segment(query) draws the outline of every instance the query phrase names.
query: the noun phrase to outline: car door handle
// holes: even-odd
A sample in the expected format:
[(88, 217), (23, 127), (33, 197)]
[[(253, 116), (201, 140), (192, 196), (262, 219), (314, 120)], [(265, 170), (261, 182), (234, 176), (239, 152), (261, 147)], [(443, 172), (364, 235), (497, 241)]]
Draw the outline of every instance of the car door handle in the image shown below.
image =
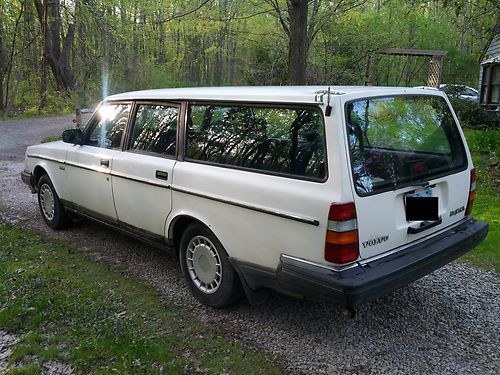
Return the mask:
[(110, 168), (109, 167), (109, 163), (110, 164), (108, 159), (101, 159), (100, 161), (100, 165), (106, 167)]
[(168, 180), (168, 172), (159, 170), (156, 170), (156, 174), (155, 175), (157, 179)]

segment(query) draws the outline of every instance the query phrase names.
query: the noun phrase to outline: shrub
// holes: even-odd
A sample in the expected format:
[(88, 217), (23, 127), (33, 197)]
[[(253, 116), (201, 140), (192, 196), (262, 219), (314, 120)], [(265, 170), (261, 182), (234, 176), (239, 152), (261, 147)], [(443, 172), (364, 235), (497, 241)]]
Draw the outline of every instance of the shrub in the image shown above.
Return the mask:
[(449, 96), (450, 101), (463, 128), (466, 128), (480, 130), (491, 129), (491, 130), (500, 128), (500, 120), (495, 112), (487, 111), (480, 106), (478, 102), (456, 97)]

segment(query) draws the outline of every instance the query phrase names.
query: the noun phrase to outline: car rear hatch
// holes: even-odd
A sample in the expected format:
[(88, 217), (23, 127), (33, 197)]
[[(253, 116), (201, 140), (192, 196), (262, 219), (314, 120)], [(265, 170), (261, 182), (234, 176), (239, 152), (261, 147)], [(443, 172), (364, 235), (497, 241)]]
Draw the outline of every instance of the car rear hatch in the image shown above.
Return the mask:
[(471, 183), (471, 177), (466, 150), (460, 133), (449, 106), (443, 97), (427, 95), (405, 95), (399, 96), (368, 98), (347, 102), (345, 107), (348, 139), (358, 231), (360, 257), (366, 259), (412, 243), (443, 229), (463, 219), (465, 215)]

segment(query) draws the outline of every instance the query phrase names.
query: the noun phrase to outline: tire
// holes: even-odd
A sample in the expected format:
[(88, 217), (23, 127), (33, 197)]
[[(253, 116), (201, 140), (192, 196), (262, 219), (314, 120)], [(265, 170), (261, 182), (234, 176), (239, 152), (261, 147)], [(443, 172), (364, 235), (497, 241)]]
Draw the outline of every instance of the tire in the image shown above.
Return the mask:
[(182, 236), (180, 244), (180, 258), (181, 268), (189, 288), (196, 299), (203, 304), (217, 308), (225, 307), (239, 302), (243, 296), (243, 290), (238, 276), (230, 263), (225, 249), (217, 238), (206, 226), (196, 223), (187, 227)]
[(53, 229), (61, 229), (66, 227), (72, 222), (69, 216), (66, 212), (56, 192), (50, 179), (46, 173), (40, 177), (37, 186), (37, 193), (40, 212), (46, 224)]

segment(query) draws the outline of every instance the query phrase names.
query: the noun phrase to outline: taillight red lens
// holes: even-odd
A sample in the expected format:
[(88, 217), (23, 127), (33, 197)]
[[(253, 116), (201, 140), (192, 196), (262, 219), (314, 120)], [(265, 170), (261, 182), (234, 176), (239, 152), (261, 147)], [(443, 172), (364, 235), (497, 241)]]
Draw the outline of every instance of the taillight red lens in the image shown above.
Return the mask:
[(351, 202), (352, 203), (340, 204), (331, 204), (328, 217), (329, 220), (337, 221), (341, 221), (348, 220), (356, 218), (356, 211), (355, 204)]
[(325, 241), (325, 252), (324, 256), (326, 261), (341, 264), (355, 261), (359, 256), (359, 250), (358, 235), (355, 204), (351, 202), (342, 204), (331, 204), (328, 217), (329, 221)]
[(477, 179), (476, 172), (475, 168), (472, 168), (470, 172), (470, 175), (471, 183), (476, 182)]
[(410, 166), (411, 173), (414, 174), (419, 174), (427, 171), (428, 169), (427, 164), (424, 162), (417, 162)]
[(354, 261), (358, 258), (359, 254), (358, 249), (358, 243), (352, 244), (342, 245), (338, 245), (326, 243), (325, 248), (325, 260), (331, 262), (335, 263), (340, 264), (346, 263)]

